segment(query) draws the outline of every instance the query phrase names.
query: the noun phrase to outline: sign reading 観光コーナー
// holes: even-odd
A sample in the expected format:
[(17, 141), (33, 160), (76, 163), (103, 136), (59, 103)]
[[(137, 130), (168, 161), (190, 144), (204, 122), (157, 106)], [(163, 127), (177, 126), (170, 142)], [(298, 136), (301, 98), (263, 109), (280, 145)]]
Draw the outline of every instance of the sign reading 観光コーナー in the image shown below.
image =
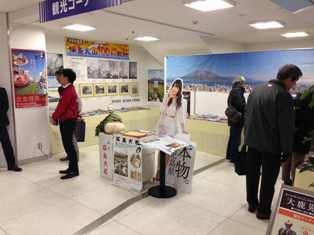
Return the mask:
[(39, 3), (40, 17), (40, 22), (45, 22), (49, 21), (63, 18), (84, 13), (100, 9), (107, 8), (119, 5), (131, 0), (46, 0)]
[(85, 40), (70, 38), (66, 38), (65, 40), (66, 54), (69, 56), (74, 56), (91, 57), (102, 58), (123, 59), (128, 60), (129, 58), (129, 46), (123, 44), (103, 43)]

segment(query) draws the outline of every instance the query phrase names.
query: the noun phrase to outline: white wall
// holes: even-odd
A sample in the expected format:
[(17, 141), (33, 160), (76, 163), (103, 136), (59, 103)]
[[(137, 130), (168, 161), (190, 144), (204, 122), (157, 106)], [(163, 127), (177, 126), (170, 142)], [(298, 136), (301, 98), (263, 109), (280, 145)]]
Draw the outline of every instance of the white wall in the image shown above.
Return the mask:
[[(14, 123), (12, 106), (11, 91), (11, 82), (10, 69), (9, 52), (8, 48), (9, 46), (7, 25), (6, 16), (4, 13), (0, 13), (0, 58), (1, 56), (0, 63), (0, 86), (6, 88), (7, 93), (9, 98), (10, 108), (8, 114), (10, 122), (8, 129), (12, 145), (15, 146), (14, 129)], [(2, 167), (6, 166), (4, 155), (2, 150), (2, 146), (0, 144), (0, 167)]]
[[(139, 86), (139, 97), (124, 96), (108, 97), (98, 97), (84, 98), (82, 99), (83, 105), (83, 111), (89, 111), (97, 109), (106, 109), (109, 103), (111, 108), (118, 108), (125, 107), (140, 106), (147, 105), (147, 96), (148, 84), (147, 80), (148, 75), (147, 70), (150, 69), (159, 69), (163, 66), (154, 58), (142, 47), (134, 45), (130, 45), (129, 51), (130, 57), (130, 61), (136, 61), (138, 64), (138, 79), (129, 82), (137, 82)], [(65, 66), (68, 66), (67, 56), (66, 58), (65, 54), (65, 42), (64, 37), (51, 34), (47, 33), (47, 53), (60, 53), (64, 55)], [(111, 104), (112, 100), (127, 99), (132, 99), (134, 98), (138, 98), (142, 101), (139, 102), (131, 103)], [(85, 82), (89, 82), (88, 80)]]
[(314, 48), (314, 40), (312, 39), (307, 40), (293, 39), (288, 40), (288, 38), (286, 41), (270, 43), (263, 43), (249, 44), (245, 46), (245, 50), (248, 51), (260, 51), (271, 50), (290, 49), (297, 49), (310, 48)]
[[(15, 109), (15, 121), (17, 141), (17, 155), (19, 160), (24, 160), (39, 157), (50, 153), (50, 145), (48, 123), (49, 123), (48, 114), (48, 107), (40, 107), (36, 108)], [(46, 44), (45, 33), (39, 29), (31, 27), (25, 26), (17, 29), (13, 29), (11, 33), (10, 40), (10, 44), (11, 48), (23, 49), (38, 50), (46, 51)], [(38, 143), (42, 143), (44, 155), (38, 148)]]

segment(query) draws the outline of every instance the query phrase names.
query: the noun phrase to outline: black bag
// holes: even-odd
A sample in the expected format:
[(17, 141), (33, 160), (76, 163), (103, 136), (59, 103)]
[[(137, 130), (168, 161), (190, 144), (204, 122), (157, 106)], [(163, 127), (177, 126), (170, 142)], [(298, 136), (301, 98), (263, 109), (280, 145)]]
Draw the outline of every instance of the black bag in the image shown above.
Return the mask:
[(247, 171), (247, 146), (245, 145), (244, 144), (241, 148), (240, 153), (239, 151), (235, 160), (235, 172), (239, 175), (246, 175)]
[(84, 142), (85, 140), (86, 123), (85, 122), (83, 119), (81, 119), (77, 120), (77, 121), (74, 133), (76, 138), (77, 142)]
[(229, 121), (232, 123), (236, 124), (240, 122), (241, 122), (242, 118), (242, 114), (235, 108), (232, 106), (228, 106), (228, 107), (225, 111), (225, 115), (227, 116)]

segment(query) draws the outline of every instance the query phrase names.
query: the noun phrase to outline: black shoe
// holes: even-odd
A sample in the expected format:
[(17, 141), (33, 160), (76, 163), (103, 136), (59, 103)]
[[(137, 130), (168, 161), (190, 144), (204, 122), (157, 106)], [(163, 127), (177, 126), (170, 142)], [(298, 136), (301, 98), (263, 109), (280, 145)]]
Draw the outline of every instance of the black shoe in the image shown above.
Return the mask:
[(21, 172), (22, 170), (23, 169), (17, 166), (13, 167), (8, 168), (8, 172), (9, 171)]
[(67, 157), (60, 158), (60, 161), (69, 161), (68, 155)]
[(60, 179), (64, 180), (79, 176), (79, 173), (77, 172), (71, 172), (61, 177)]
[(253, 204), (249, 204), (248, 209), (249, 212), (254, 213), (256, 212), (257, 206), (258, 205)]
[(61, 170), (60, 169), (59, 174), (66, 174), (70, 173), (70, 170), (68, 169), (66, 170)]
[(265, 220), (269, 220), (271, 215), (271, 213), (264, 213), (257, 211), (256, 215), (257, 219)]

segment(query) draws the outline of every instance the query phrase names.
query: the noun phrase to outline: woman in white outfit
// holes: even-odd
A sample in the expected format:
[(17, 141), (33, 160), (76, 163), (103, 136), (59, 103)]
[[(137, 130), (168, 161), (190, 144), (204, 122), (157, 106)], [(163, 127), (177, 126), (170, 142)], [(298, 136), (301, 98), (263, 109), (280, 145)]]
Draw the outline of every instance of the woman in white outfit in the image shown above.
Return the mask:
[[(181, 79), (176, 79), (172, 84), (169, 90), (168, 95), (166, 95), (161, 106), (161, 112), (159, 122), (158, 121), (157, 133), (159, 137), (168, 136), (172, 137), (176, 137), (181, 134), (186, 133), (186, 128), (185, 117), (186, 117), (183, 106), (183, 102), (182, 91), (183, 83)], [(159, 181), (160, 176), (159, 167), (160, 169), (159, 163), (158, 159), (158, 168), (156, 176), (153, 181)], [(169, 161), (169, 155), (166, 160)]]
[(161, 106), (161, 114), (160, 119), (158, 123), (158, 128), (157, 133), (159, 137), (164, 136), (169, 136), (174, 137), (178, 135), (186, 132), (185, 118), (185, 114), (183, 106), (183, 102), (182, 91), (183, 83), (181, 79), (176, 79), (172, 84), (170, 88), (167, 97), (166, 95)]

